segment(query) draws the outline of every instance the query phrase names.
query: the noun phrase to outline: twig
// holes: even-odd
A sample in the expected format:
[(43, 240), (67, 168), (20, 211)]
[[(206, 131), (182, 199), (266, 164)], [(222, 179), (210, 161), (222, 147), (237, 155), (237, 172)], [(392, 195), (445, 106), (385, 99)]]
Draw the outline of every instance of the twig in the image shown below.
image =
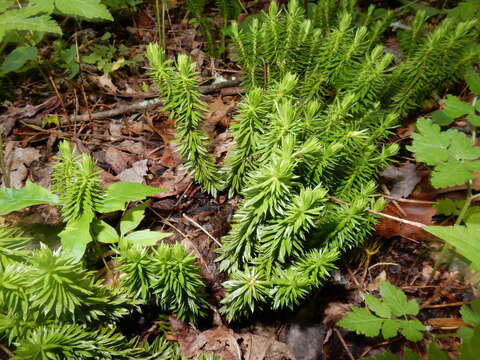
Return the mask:
[(468, 301), (463, 301), (461, 302), (456, 302), (444, 304), (425, 305), (421, 305), (420, 308), (421, 309), (431, 309), (436, 308), (455, 307), (472, 303)]
[(341, 343), (348, 355), (351, 360), (355, 360), (355, 358), (351, 352), (343, 337), (339, 331), (337, 330), (339, 329), (334, 328), (334, 330), (337, 336)]
[(423, 204), (432, 205), (436, 203), (433, 201), (423, 200), (409, 199), (401, 198), (389, 195), (383, 194), (381, 196), (387, 199), (392, 200), (399, 202), (410, 203)]
[[(155, 98), (156, 99), (151, 99), (132, 104), (122, 104), (111, 110), (102, 111), (90, 114), (76, 115), (76, 121), (97, 120), (104, 119), (117, 116), (122, 114), (135, 112), (140, 111), (144, 111), (148, 109), (152, 109), (162, 104), (161, 99)], [(199, 87), (199, 92), (203, 94), (208, 94), (220, 89), (225, 88), (236, 86), (240, 84), (241, 80), (239, 79), (235, 79), (233, 80), (228, 80), (223, 82)], [(71, 115), (70, 120), (75, 119)]]
[(214, 237), (203, 227), (193, 219), (189, 217), (185, 214), (183, 214), (183, 216), (185, 219), (189, 221), (202, 231), (209, 237), (219, 246), (221, 247), (222, 246), (220, 242)]
[(371, 271), (374, 267), (381, 266), (385, 266), (383, 265), (390, 266), (400, 266), (400, 265), (396, 263), (384, 262), (380, 262), (378, 263), (377, 263), (373, 265), (368, 268), (368, 271)]
[[(402, 216), (407, 217), (407, 215), (406, 213), (400, 205), (399, 205), (397, 200), (396, 199), (392, 199), (392, 201), (394, 205), (399, 211)], [(385, 184), (383, 184), (382, 187), (384, 191), (387, 195), (391, 195), (390, 194), (389, 190)]]
[(3, 186), (8, 188), (11, 187), (10, 176), (9, 172), (6, 165), (5, 152), (3, 137), (3, 124), (0, 124), (0, 171), (3, 182)]
[[(368, 210), (369, 213), (394, 220), (395, 221), (410, 225), (419, 228), (424, 228), (426, 225), (422, 223), (417, 222), (404, 219), (400, 218), (374, 210)], [(332, 196), (327, 194), (326, 196), (331, 200), (338, 203), (350, 206), (352, 206), (352, 204), (342, 200), (336, 198)]]
[(16, 355), (11, 351), (4, 345), (0, 343), (0, 349), (10, 358), (12, 358)]

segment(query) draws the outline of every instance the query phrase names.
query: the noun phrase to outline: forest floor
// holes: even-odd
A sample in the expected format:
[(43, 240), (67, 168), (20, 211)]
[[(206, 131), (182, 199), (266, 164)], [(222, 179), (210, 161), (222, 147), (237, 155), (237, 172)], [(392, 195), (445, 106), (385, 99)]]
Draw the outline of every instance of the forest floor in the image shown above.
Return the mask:
[[(180, 241), (198, 256), (209, 293), (214, 315), (194, 328), (172, 318), (159, 320), (158, 314), (145, 312), (122, 322), (125, 334), (146, 336), (166, 321), (171, 323), (172, 331), (168, 338), (178, 341), (186, 354), (193, 354), (200, 348), (224, 355), (225, 359), (239, 359), (239, 352), (246, 359), (355, 359), (388, 349), (397, 350), (406, 343), (400, 335), (387, 341), (367, 339), (334, 325), (352, 306), (361, 304), (363, 291), (377, 291), (380, 280), (387, 279), (419, 302), (421, 308), (419, 319), (437, 334), (452, 332), (462, 325), (459, 309), (475, 297), (474, 279), (462, 263), (455, 261), (449, 269), (441, 269), (430, 282), (429, 279), (440, 244), (418, 227), (382, 217), (376, 231), (364, 247), (353, 251), (339, 266), (327, 284), (298, 309), (290, 312), (267, 312), (246, 321), (232, 325), (223, 322), (215, 308), (223, 296), (222, 282), (227, 276), (218, 272), (214, 261), (219, 241), (229, 230), (229, 222), (239, 200), (221, 194), (216, 199), (206, 195), (187, 175), (175, 150), (173, 121), (155, 105), (145, 106), (145, 101), (157, 98), (157, 94), (145, 68), (144, 45), (157, 40), (154, 9), (147, 3), (113, 23), (84, 28), (72, 34), (71, 40), (79, 42), (80, 48), (89, 42), (96, 42), (106, 31), (113, 35), (107, 42), (115, 46), (122, 44), (128, 48), (128, 58), (139, 56), (140, 60), (128, 67), (122, 67), (106, 76), (91, 64), (82, 64), (79, 75), (69, 80), (62, 71), (48, 71), (44, 77), (19, 74), (9, 100), (4, 102), (0, 122), (3, 126), (5, 152), (12, 186), (20, 187), (28, 180), (49, 187), (51, 170), (59, 139), (69, 139), (82, 152), (90, 153), (96, 160), (105, 185), (119, 180), (144, 183), (166, 189), (151, 201), (148, 220), (150, 229), (172, 232), (169, 242)], [(241, 73), (226, 53), (225, 59), (214, 59), (207, 55), (200, 33), (183, 19), (174, 6), (169, 11), (166, 48), (169, 54), (188, 53), (199, 66), (205, 101), (209, 104), (204, 127), (214, 143), (212, 151), (220, 165), (233, 140), (228, 128), (243, 92), (238, 80)], [(389, 141), (400, 143), (403, 149), (394, 163), (378, 177), (389, 204), (384, 212), (399, 218), (430, 225), (443, 220), (432, 206), (440, 194), (429, 183), (429, 169), (415, 161), (405, 148), (413, 131), (415, 118), (394, 131)], [(39, 206), (7, 216), (7, 221), (25, 225), (32, 230), (48, 227), (54, 231), (61, 221), (58, 212), (51, 206)], [(461, 199), (464, 195), (464, 187), (442, 189), (442, 195)], [(454, 353), (459, 344), (455, 338), (446, 338), (439, 344), (441, 348)], [(43, 126), (42, 121), (57, 115), (61, 123)], [(262, 2), (246, 3), (248, 11), (262, 8)], [(115, 281), (98, 264), (99, 274), (104, 274), (107, 282)], [(220, 17), (212, 14), (213, 21), (221, 22)], [(420, 113), (425, 114), (434, 109), (423, 109)], [(104, 111), (115, 111), (119, 113), (114, 116)], [(408, 346), (423, 347), (422, 342)], [(480, 176), (475, 183), (480, 189)], [(468, 97), (460, 87), (460, 95)]]

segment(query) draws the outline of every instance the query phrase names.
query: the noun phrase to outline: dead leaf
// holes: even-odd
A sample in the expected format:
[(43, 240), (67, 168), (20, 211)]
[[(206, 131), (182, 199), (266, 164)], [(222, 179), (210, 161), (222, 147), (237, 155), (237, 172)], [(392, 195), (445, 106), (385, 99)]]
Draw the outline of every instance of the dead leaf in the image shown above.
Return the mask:
[(160, 176), (154, 179), (150, 184), (152, 186), (162, 188), (168, 190), (155, 195), (154, 197), (159, 199), (167, 197), (181, 194), (185, 191), (192, 181), (190, 177), (187, 176), (187, 171), (182, 167), (177, 167), (168, 169)]
[(106, 162), (117, 175), (127, 168), (132, 165), (134, 159), (126, 153), (119, 150), (113, 146), (108, 146), (105, 152), (105, 164)]
[(385, 270), (382, 270), (378, 276), (371, 282), (368, 284), (367, 289), (370, 292), (374, 291), (378, 291), (380, 282), (381, 280), (385, 280), (387, 279)]
[(170, 141), (166, 143), (165, 144), (163, 150), (162, 156), (159, 161), (159, 164), (165, 167), (167, 167), (171, 168), (176, 167), (182, 163), (182, 161), (176, 151), (176, 144)]
[(90, 75), (90, 79), (97, 83), (99, 87), (104, 89), (111, 93), (115, 94), (119, 92), (118, 88), (114, 85), (111, 78), (107, 75), (98, 76), (94, 75)]
[(119, 174), (117, 175), (117, 179), (121, 180), (126, 182), (145, 183), (145, 179), (144, 178), (147, 174), (148, 167), (147, 164), (148, 160), (144, 159), (146, 160), (141, 160), (136, 162), (132, 164), (132, 167), (124, 170)]
[(202, 332), (195, 337), (190, 336), (188, 337), (179, 336), (178, 339), (183, 354), (189, 358), (193, 358), (203, 353), (213, 353), (218, 356), (222, 356), (226, 360), (239, 360), (243, 359), (254, 360), (275, 360), (273, 359), (295, 360), (294, 356), (286, 344), (278, 341), (273, 338), (257, 335), (250, 333), (243, 333), (239, 334), (228, 328), (222, 326)]
[[(405, 203), (401, 203), (400, 206), (407, 215), (405, 218), (392, 203), (389, 203), (383, 212), (386, 214), (412, 221), (418, 222), (427, 225), (433, 225), (432, 217), (438, 214), (436, 210), (432, 208), (432, 204)], [(387, 218), (381, 218), (379, 223), (377, 224), (376, 229), (378, 235), (385, 238), (390, 238), (396, 236), (403, 236), (417, 240), (422, 241), (429, 236), (423, 229), (418, 227)]]
[(408, 197), (412, 193), (416, 186), (423, 178), (417, 174), (416, 169), (416, 164), (412, 163), (404, 163), (397, 167), (392, 165), (388, 167), (381, 172), (381, 176), (389, 181), (393, 184), (389, 194), (396, 197), (404, 198)]
[(209, 134), (213, 133), (216, 125), (221, 122), (228, 125), (229, 121), (225, 122), (224, 119), (227, 116), (228, 112), (232, 110), (236, 105), (235, 101), (233, 100), (226, 104), (223, 101), (221, 96), (218, 96), (214, 101), (209, 104), (208, 114), (204, 123), (203, 129)]

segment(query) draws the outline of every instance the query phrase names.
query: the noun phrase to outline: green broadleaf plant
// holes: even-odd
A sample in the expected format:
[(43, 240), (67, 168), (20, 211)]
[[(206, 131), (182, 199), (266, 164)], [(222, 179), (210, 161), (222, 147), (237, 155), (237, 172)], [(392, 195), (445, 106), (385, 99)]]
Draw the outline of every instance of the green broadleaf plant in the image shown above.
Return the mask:
[(53, 170), (52, 179), (52, 191), (27, 181), (26, 185), (23, 189), (0, 188), (0, 214), (6, 214), (30, 206), (44, 204), (61, 206), (61, 212), (66, 225), (63, 231), (59, 234), (64, 250), (78, 261), (82, 258), (87, 246), (93, 239), (91, 232), (91, 225), (97, 233), (97, 241), (105, 243), (114, 243), (120, 240), (131, 241), (143, 246), (148, 246), (165, 237), (171, 235), (148, 230), (130, 232), (138, 226), (144, 215), (143, 211), (146, 205), (141, 205), (126, 212), (122, 219), (120, 236), (105, 223), (97, 219), (93, 222), (96, 212), (110, 212), (124, 209), (127, 202), (144, 200), (147, 196), (155, 195), (164, 190), (137, 183), (121, 182), (115, 183), (104, 189), (99, 178), (95, 162), (89, 155), (76, 156), (73, 149), (69, 143), (64, 141), (59, 144), (59, 156)]
[(347, 313), (347, 316), (340, 320), (337, 324), (338, 325), (369, 337), (379, 336), (380, 332), (385, 339), (395, 337), (399, 331), (408, 341), (420, 341), (423, 337), (422, 333), (426, 330), (425, 326), (417, 319), (408, 319), (407, 316), (417, 316), (419, 311), (419, 306), (415, 299), (408, 301), (405, 293), (388, 282), (382, 280), (380, 283), (380, 290), (381, 300), (365, 293), (365, 302), (370, 312), (362, 308), (353, 306), (352, 312)]

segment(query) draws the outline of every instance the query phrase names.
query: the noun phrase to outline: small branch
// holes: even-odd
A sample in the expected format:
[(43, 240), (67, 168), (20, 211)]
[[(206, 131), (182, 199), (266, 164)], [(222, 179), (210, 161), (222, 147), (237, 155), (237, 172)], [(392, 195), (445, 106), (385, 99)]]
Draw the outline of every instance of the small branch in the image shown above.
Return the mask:
[(420, 204), (432, 205), (436, 203), (433, 201), (424, 200), (410, 199), (401, 198), (385, 194), (382, 194), (381, 196), (387, 199), (392, 200), (399, 202), (409, 203)]
[(11, 187), (10, 176), (6, 163), (5, 152), (5, 150), (3, 138), (3, 124), (0, 124), (0, 171), (2, 179), (3, 185), (3, 186), (8, 188)]
[(336, 334), (341, 343), (348, 355), (351, 360), (355, 360), (355, 358), (351, 352), (343, 337), (340, 332), (339, 332), (337, 328), (334, 328), (334, 331)]
[(12, 358), (16, 355), (13, 352), (4, 345), (0, 343), (0, 350), (1, 350), (10, 358)]
[(183, 217), (194, 225), (202, 231), (209, 237), (219, 246), (221, 247), (222, 246), (220, 242), (207, 231), (207, 230), (194, 220), (186, 215), (187, 214), (183, 214)]
[[(422, 223), (417, 222), (404, 219), (400, 218), (374, 210), (368, 210), (369, 213), (382, 217), (390, 219), (395, 221), (413, 226), (419, 228), (424, 228), (426, 225)], [(352, 204), (342, 200), (336, 198), (332, 196), (327, 194), (326, 196), (331, 200), (338, 203), (350, 206), (352, 206)]]
[[(76, 115), (76, 121), (99, 120), (117, 116), (122, 114), (142, 111), (149, 110), (153, 109), (162, 104), (160, 98), (153, 98), (155, 99), (145, 100), (137, 103), (131, 104), (122, 104), (111, 110), (102, 111), (90, 114)], [(216, 91), (220, 89), (225, 88), (236, 86), (241, 83), (241, 79), (235, 79), (233, 80), (229, 80), (214, 84), (199, 87), (200, 93), (204, 94), (208, 94)], [(70, 115), (70, 120), (73, 121), (74, 117)]]

